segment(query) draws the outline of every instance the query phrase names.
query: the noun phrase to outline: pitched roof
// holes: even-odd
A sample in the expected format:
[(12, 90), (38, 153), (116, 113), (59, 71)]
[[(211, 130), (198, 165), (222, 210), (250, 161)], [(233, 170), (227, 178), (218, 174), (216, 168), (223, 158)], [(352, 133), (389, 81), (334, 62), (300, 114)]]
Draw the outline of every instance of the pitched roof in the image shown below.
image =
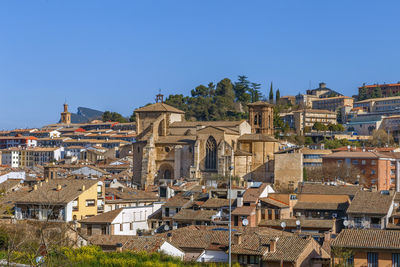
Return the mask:
[(299, 185), (297, 191), (298, 194), (316, 194), (337, 195), (345, 195), (354, 196), (357, 192), (361, 190), (362, 189), (358, 186), (348, 185), (337, 185), (337, 186), (318, 183), (319, 184), (313, 183), (299, 183)]
[[(229, 199), (213, 198), (209, 198), (205, 203), (201, 205), (204, 208), (215, 208), (228, 207), (229, 205)], [(234, 201), (232, 201), (231, 203), (232, 205)]]
[(251, 103), (247, 104), (247, 106), (262, 106), (273, 107), (274, 105), (270, 103), (263, 101), (258, 101)]
[(259, 198), (262, 192), (264, 191), (268, 184), (266, 183), (262, 183), (259, 187), (249, 188), (247, 189), (243, 195), (243, 201), (246, 202), (256, 202)]
[(241, 120), (239, 121), (185, 121), (175, 122), (171, 123), (169, 127), (172, 128), (178, 128), (195, 127), (200, 126), (198, 127), (205, 126), (224, 127), (236, 127), (240, 125), (241, 123), (245, 122), (245, 120)]
[(264, 197), (266, 198), (260, 198), (260, 201), (271, 205), (274, 206), (275, 206), (279, 208), (289, 208), (289, 205), (283, 202), (273, 199), (269, 197)]
[(119, 214), (123, 209), (124, 208), (121, 208), (117, 209), (107, 212), (94, 216), (86, 218), (82, 220), (79, 221), (82, 223), (86, 223), (90, 224), (99, 223), (112, 223), (112, 222)]
[(120, 202), (125, 200), (127, 201), (148, 200), (157, 201), (159, 198), (156, 193), (152, 192), (148, 192), (143, 190), (134, 189), (126, 187), (121, 189), (115, 188), (106, 188), (105, 190), (106, 198), (108, 197), (112, 197), (114, 199), (106, 199), (106, 203), (107, 202)]
[(350, 205), (346, 213), (367, 214), (378, 214), (383, 215), (387, 214), (392, 203), (395, 195), (385, 195), (378, 192), (373, 192), (359, 191), (355, 196)]
[(173, 216), (173, 219), (176, 220), (189, 220), (194, 221), (192, 220), (205, 221), (211, 221), (213, 216), (216, 215), (217, 212), (213, 210), (199, 210), (185, 209), (181, 209), (178, 213)]
[(392, 249), (400, 250), (400, 231), (394, 230), (368, 229), (345, 229), (341, 231), (341, 232), (332, 243), (332, 247), (358, 248), (381, 249), (394, 250)]
[[(17, 199), (15, 202), (18, 203), (31, 203), (54, 204), (65, 204), (76, 199), (83, 192), (81, 187), (85, 186), (85, 191), (87, 190), (98, 182), (97, 180), (81, 179), (53, 179), (38, 185), (36, 190), (33, 190)], [(61, 185), (61, 190), (57, 190), (57, 185)]]
[[(273, 261), (280, 260), (292, 262), (296, 261), (305, 250), (309, 246), (312, 241), (311, 237), (306, 238), (300, 237), (296, 235), (285, 235), (281, 236), (277, 235), (265, 235), (254, 233), (253, 234), (243, 235), (241, 244), (232, 244), (232, 254), (258, 255), (263, 256), (263, 259), (267, 261)], [(274, 252), (269, 252), (269, 248), (272, 240), (276, 240), (276, 248)]]
[(345, 151), (339, 151), (341, 152), (337, 152), (330, 154), (321, 156), (323, 157), (321, 158), (357, 158), (374, 159), (385, 158), (389, 158), (389, 156), (384, 154), (372, 151), (359, 152)]
[(153, 104), (136, 109), (135, 112), (166, 112), (179, 113), (183, 113), (185, 112), (167, 104), (158, 102), (158, 103)]
[(259, 226), (270, 227), (277, 227), (281, 228), (281, 223), (284, 222), (286, 223), (286, 227), (292, 228), (296, 228), (297, 226), (295, 221), (300, 220), (300, 224), (302, 228), (320, 228), (329, 229), (333, 228), (335, 224), (335, 220), (334, 219), (330, 220), (320, 219), (304, 219), (300, 218), (300, 219), (293, 218), (293, 219), (271, 220), (261, 220), (259, 224)]
[(257, 206), (253, 205), (251, 206), (244, 206), (235, 208), (232, 212), (232, 215), (250, 215), (255, 211), (256, 207)]
[(348, 207), (349, 206), (348, 202), (340, 203), (336, 203), (316, 202), (300, 202), (299, 200), (293, 208), (295, 210), (338, 210), (345, 211)]

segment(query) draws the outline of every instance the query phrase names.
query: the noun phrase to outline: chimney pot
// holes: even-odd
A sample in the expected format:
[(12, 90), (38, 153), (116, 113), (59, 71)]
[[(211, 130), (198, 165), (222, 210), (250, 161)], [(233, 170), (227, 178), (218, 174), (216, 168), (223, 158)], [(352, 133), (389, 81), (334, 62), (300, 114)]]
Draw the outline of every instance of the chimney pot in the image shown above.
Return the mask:
[(35, 184), (33, 188), (35, 190), (37, 190), (37, 185)]
[(60, 184), (57, 184), (57, 191), (60, 191), (62, 188)]
[(85, 191), (86, 187), (85, 189), (85, 185), (82, 185), (82, 191)]
[(240, 245), (242, 241), (242, 233), (235, 233), (234, 236), (233, 243), (236, 245)]
[(270, 242), (270, 252), (275, 252), (276, 250), (276, 246), (279, 239), (278, 237), (271, 239)]

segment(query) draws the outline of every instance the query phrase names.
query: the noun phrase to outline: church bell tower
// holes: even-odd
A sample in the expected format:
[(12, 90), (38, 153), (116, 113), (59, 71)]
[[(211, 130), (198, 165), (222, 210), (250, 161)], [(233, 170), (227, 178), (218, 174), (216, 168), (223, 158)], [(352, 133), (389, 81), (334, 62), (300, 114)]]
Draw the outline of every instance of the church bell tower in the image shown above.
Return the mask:
[(61, 114), (61, 123), (64, 124), (70, 124), (71, 122), (71, 114), (68, 110), (68, 104), (65, 103), (64, 106), (64, 110)]

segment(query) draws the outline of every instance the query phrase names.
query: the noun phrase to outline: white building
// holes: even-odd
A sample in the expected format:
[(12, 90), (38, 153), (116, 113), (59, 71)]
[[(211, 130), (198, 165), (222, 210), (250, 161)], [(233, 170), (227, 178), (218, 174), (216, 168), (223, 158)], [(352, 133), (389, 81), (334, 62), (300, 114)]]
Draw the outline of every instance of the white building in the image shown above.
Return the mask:
[(84, 219), (80, 221), (82, 232), (87, 234), (89, 236), (98, 234), (107, 235), (136, 235), (140, 231), (146, 231), (150, 230), (147, 221), (148, 217), (160, 209), (162, 204), (160, 203), (154, 203), (151, 205), (145, 206), (131, 207), (127, 207), (114, 210), (95, 216)]
[(9, 148), (11, 149), (7, 149), (1, 150), (1, 163), (2, 165), (6, 165), (12, 168), (16, 168), (19, 167), (19, 150), (15, 148)]

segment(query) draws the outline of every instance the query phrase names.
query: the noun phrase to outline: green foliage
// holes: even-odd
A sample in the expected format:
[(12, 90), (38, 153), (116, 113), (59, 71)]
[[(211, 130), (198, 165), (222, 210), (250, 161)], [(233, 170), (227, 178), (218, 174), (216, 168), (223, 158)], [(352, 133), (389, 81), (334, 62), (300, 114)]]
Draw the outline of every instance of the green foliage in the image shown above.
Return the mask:
[(279, 104), (280, 98), (280, 92), (278, 88), (275, 95), (276, 100), (275, 103), (278, 104)]
[(109, 121), (118, 122), (123, 123), (128, 122), (128, 119), (127, 119), (120, 114), (116, 112), (106, 111), (105, 111), (102, 116), (102, 119), (104, 122)]
[(273, 85), (271, 81), (269, 96), (269, 102), (272, 103), (273, 103), (274, 96), (273, 89)]
[[(184, 111), (187, 120), (211, 121), (220, 120), (239, 120), (247, 118), (246, 107), (248, 103), (257, 101), (262, 99), (263, 97), (260, 91), (261, 84), (250, 82), (246, 76), (240, 75), (235, 83), (232, 83), (230, 79), (226, 78), (222, 80), (216, 85), (214, 83), (210, 83), (206, 86), (201, 84), (191, 91), (191, 96), (185, 96), (181, 94), (173, 95), (169, 95), (165, 101), (166, 104), (173, 106)], [(239, 109), (238, 104), (241, 104), (242, 110)]]
[[(191, 262), (183, 262), (178, 258), (173, 257), (160, 253), (132, 252), (134, 251), (114, 252), (105, 252), (96, 246), (88, 246), (75, 249), (67, 247), (60, 247), (57, 252), (51, 250), (45, 257), (45, 266), (63, 266), (94, 267), (107, 266), (120, 267), (137, 266), (150, 267), (154, 266), (165, 267), (178, 267), (189, 266), (194, 267), (217, 266), (226, 266), (226, 264), (211, 264), (213, 265)], [(35, 261), (34, 254), (24, 251), (15, 251), (12, 258), (14, 262), (28, 264), (32, 265)], [(7, 258), (3, 250), (0, 254), (1, 259)]]
[(328, 128), (326, 125), (319, 122), (315, 122), (313, 128), (313, 129), (319, 131), (317, 132), (322, 131), (326, 131)]
[(325, 144), (325, 148), (328, 149), (335, 149), (341, 147), (350, 145), (359, 147), (362, 145), (358, 142), (350, 142), (349, 140), (345, 139), (326, 139), (322, 142)]
[(367, 94), (367, 89), (364, 87), (363, 87), (359, 89), (359, 94), (358, 99), (359, 101), (364, 100), (369, 98)]

